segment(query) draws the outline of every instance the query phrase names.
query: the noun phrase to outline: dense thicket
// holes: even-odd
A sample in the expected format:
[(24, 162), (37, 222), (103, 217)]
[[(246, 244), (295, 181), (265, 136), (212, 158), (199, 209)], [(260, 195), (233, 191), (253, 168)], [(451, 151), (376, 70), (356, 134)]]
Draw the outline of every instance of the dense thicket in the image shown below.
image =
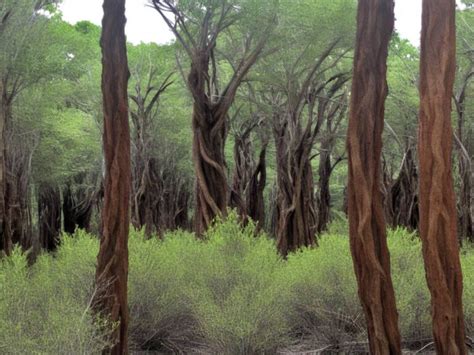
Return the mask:
[[(346, 223), (332, 224), (329, 232), (320, 237), (318, 248), (305, 248), (301, 252), (289, 255), (287, 262), (278, 258), (274, 242), (267, 236), (255, 237), (253, 226), (242, 231), (234, 215), (227, 223), (218, 225), (205, 236), (206, 241), (198, 241), (188, 232), (166, 233), (163, 239), (148, 239), (143, 232), (132, 232), (129, 239), (130, 255), (129, 294), (130, 314), (130, 351), (189, 352), (197, 349), (207, 353), (236, 354), (314, 351), (323, 348), (330, 352), (363, 352), (368, 350), (363, 311), (358, 301), (356, 281), (352, 268)], [(79, 231), (73, 236), (64, 238), (55, 255), (43, 254), (30, 269), (25, 256), (16, 248), (11, 259), (0, 262), (0, 343), (4, 353), (16, 353), (18, 349), (31, 353), (97, 353), (107, 341), (107, 335), (100, 331), (101, 322), (93, 324), (89, 313), (98, 244), (96, 236)], [(400, 320), (400, 331), (404, 340), (404, 348), (416, 351), (428, 345), (425, 349), (431, 351), (430, 293), (425, 285), (420, 239), (404, 229), (388, 230), (388, 242), (391, 252), (393, 280)], [(467, 333), (472, 336), (474, 329), (474, 252), (464, 248), (461, 259), (465, 278), (465, 310)]]

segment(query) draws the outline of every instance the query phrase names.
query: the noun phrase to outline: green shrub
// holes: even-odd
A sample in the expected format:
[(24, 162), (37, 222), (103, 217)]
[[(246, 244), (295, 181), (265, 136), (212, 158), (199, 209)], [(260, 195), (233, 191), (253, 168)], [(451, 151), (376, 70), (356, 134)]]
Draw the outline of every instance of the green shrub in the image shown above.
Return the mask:
[[(210, 353), (235, 354), (274, 353), (278, 350), (299, 350), (364, 341), (366, 337), (364, 316), (359, 303), (348, 240), (342, 220), (320, 239), (319, 247), (304, 249), (290, 255), (286, 261), (278, 256), (274, 241), (265, 235), (256, 236), (253, 224), (242, 229), (235, 214), (231, 213), (227, 221), (216, 223), (200, 241), (191, 233), (180, 231), (166, 234), (163, 240), (157, 238), (146, 240), (141, 232), (131, 232), (129, 245), (130, 253), (129, 279), (130, 343), (132, 351), (148, 350), (164, 352), (185, 352), (198, 351)], [(29, 354), (98, 353), (105, 343), (106, 335), (93, 320), (90, 309), (98, 243), (97, 238), (78, 231), (73, 237), (64, 237), (56, 253), (40, 255), (33, 267), (27, 267), (27, 257), (16, 248), (11, 257), (0, 260), (0, 354)], [(429, 295), (426, 285), (420, 242), (417, 236), (402, 229), (389, 231), (388, 241), (391, 254), (392, 275), (400, 318), (400, 327), (404, 342), (413, 343), (431, 338)], [(462, 263), (464, 274), (464, 312), (469, 336), (474, 332), (474, 249), (467, 247), (462, 250)]]
[(365, 330), (363, 314), (357, 296), (357, 291), (352, 262), (349, 251), (349, 245), (347, 237), (339, 235), (323, 235), (319, 241), (319, 247), (304, 249), (289, 256), (287, 264), (279, 284), (290, 284), (291, 290), (291, 310), (286, 314), (290, 317), (294, 337), (301, 337), (308, 348), (330, 344), (334, 345), (363, 339)]
[(417, 235), (404, 229), (400, 228), (388, 232), (388, 241), (391, 257), (391, 263), (392, 279), (394, 287), (399, 315), (399, 323), (402, 339), (408, 343), (426, 342), (426, 340), (431, 338), (430, 296), (426, 283), (423, 259), (421, 251), (421, 241)]
[[(56, 257), (41, 255), (33, 267), (28, 269), (26, 255), (16, 249), (11, 257), (0, 261), (0, 354), (63, 354), (67, 353), (84, 354), (98, 353), (105, 343), (105, 337), (94, 324), (88, 305), (91, 293), (92, 280), (90, 272), (94, 273), (94, 263), (88, 263), (89, 246), (97, 251), (97, 242), (86, 235), (78, 235), (74, 240), (70, 237), (65, 237)], [(83, 273), (87, 268), (88, 274)]]
[(142, 233), (132, 232), (130, 239), (129, 292), (129, 303), (131, 320), (130, 329), (131, 345), (136, 349), (166, 350), (175, 352), (183, 351), (196, 346), (197, 332), (197, 327), (191, 305), (191, 296), (194, 291), (190, 282), (194, 273), (194, 261), (201, 244), (192, 234), (181, 232), (168, 234), (163, 241), (156, 239), (145, 240)]
[(255, 227), (251, 224), (242, 230), (235, 214), (231, 214), (226, 222), (217, 224), (208, 231), (205, 237), (207, 241), (202, 246), (198, 256), (192, 266), (193, 284), (196, 290), (193, 294), (193, 306), (202, 336), (211, 350), (218, 353), (237, 354), (247, 354), (273, 352), (287, 341), (289, 330), (285, 315), (288, 305), (288, 287), (279, 285), (275, 281), (284, 264), (283, 260), (278, 256), (274, 242), (264, 235), (255, 238)]

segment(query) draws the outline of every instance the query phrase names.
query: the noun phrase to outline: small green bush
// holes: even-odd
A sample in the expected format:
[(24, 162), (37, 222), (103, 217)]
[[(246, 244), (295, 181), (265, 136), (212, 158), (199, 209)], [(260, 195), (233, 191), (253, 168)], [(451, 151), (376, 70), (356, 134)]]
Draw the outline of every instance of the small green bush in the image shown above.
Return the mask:
[[(97, 242), (86, 235), (78, 235), (74, 240), (66, 236), (56, 257), (41, 255), (33, 267), (28, 268), (26, 255), (16, 248), (11, 257), (0, 260), (0, 354), (87, 354), (98, 353), (106, 343), (106, 334), (99, 332), (93, 321), (88, 305), (92, 291), (91, 275), (94, 271), (94, 262), (89, 258), (90, 248), (97, 251)], [(89, 274), (85, 275), (83, 271), (87, 269)]]
[(293, 338), (303, 338), (303, 342), (309, 349), (329, 344), (334, 345), (364, 339), (364, 321), (362, 311), (358, 301), (356, 285), (349, 249), (348, 239), (340, 235), (323, 235), (319, 241), (319, 247), (304, 249), (289, 256), (287, 264), (279, 284), (290, 284), (291, 292), (291, 312), (286, 313), (291, 319)]
[(277, 284), (275, 281), (284, 264), (283, 260), (278, 256), (274, 242), (265, 235), (255, 236), (255, 227), (251, 224), (245, 228), (241, 228), (236, 215), (231, 213), (226, 222), (217, 224), (206, 233), (206, 242), (199, 251), (200, 255), (191, 266), (194, 270), (192, 283), (197, 291), (193, 293), (193, 308), (199, 323), (199, 331), (213, 352), (231, 354), (253, 354), (274, 351), (288, 341), (289, 326), (286, 321), (285, 314), (288, 307), (288, 287)]

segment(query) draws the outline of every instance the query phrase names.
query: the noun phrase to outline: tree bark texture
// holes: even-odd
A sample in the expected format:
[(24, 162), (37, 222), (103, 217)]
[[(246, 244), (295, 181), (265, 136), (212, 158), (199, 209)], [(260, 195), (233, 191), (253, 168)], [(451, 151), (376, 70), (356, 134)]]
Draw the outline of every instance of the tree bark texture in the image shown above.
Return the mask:
[(386, 233), (381, 190), (381, 161), (382, 135), (384, 120), (384, 107), (387, 90), (386, 80), (388, 45), (392, 34), (394, 22), (394, 4), (392, 0), (359, 0), (357, 23), (357, 30), (348, 133), (347, 139), (349, 163), (348, 198), (348, 208), (350, 231), (350, 243), (354, 267), (358, 285), (358, 294), (364, 310), (368, 330), (369, 346), (372, 354), (401, 354), (401, 346), (394, 290), (391, 279), (390, 259), (386, 238)]
[(315, 244), (316, 218), (313, 174), (311, 165), (310, 156), (312, 146), (310, 137), (304, 133), (299, 120), (293, 116), (280, 117), (278, 114), (274, 114), (274, 134), (277, 153), (277, 215), (276, 230), (277, 246), (280, 253), (285, 256), (290, 252), (305, 246), (311, 246)]
[(125, 0), (104, 0), (103, 5), (104, 15), (102, 23), (102, 32), (101, 41), (103, 70), (102, 75), (103, 108), (104, 116), (103, 147), (105, 159), (104, 204), (102, 211), (102, 229), (99, 253), (97, 259), (96, 282), (97, 288), (105, 290), (97, 295), (94, 305), (96, 312), (107, 317), (110, 321), (119, 323), (111, 337), (113, 344), (110, 348), (104, 349), (104, 353), (111, 354), (128, 354), (128, 318), (129, 320), (127, 300), (128, 255), (129, 213), (129, 204), (131, 184), (130, 133), (128, 118), (128, 104), (127, 87), (129, 76), (126, 47), (125, 28)]
[(427, 282), (430, 290), (434, 341), (438, 354), (466, 354), (464, 324), (462, 306), (462, 278), (456, 229), (457, 223), (455, 199), (452, 175), (452, 158), (451, 98), (453, 91), (456, 64), (455, 59), (456, 34), (455, 25), (455, 0), (423, 0), (420, 71), (420, 97), (419, 156), (420, 178), (419, 188), (420, 210), (420, 231)]
[(256, 223), (258, 229), (262, 228), (265, 221), (265, 207), (263, 194), (266, 182), (266, 148), (269, 141), (264, 137), (261, 138), (262, 146), (257, 161), (254, 156), (255, 150), (251, 137), (251, 132), (259, 125), (255, 118), (247, 121), (239, 128), (239, 132), (234, 136), (234, 162), (235, 166), (233, 174), (233, 178), (232, 187), (230, 195), (230, 207), (236, 208), (244, 223), (250, 218)]
[(191, 70), (188, 77), (188, 84), (194, 94), (194, 99), (192, 119), (193, 137), (193, 147), (192, 151), (194, 168), (196, 174), (195, 197), (196, 207), (195, 205), (194, 228), (196, 233), (201, 236), (215, 217), (226, 214), (228, 189), (224, 148), (227, 132), (227, 117), (228, 107), (212, 103), (211, 98), (206, 95), (206, 82), (209, 71), (210, 54), (206, 49), (200, 53), (196, 53), (192, 59)]

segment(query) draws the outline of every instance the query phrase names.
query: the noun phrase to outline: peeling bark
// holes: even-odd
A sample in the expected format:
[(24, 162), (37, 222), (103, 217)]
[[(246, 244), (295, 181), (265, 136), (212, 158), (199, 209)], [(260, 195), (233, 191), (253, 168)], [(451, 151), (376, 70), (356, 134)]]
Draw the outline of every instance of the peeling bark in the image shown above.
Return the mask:
[(455, 0), (423, 0), (420, 72), (420, 106), (419, 147), (420, 185), (419, 189), (420, 207), (420, 231), (427, 282), (431, 293), (431, 301), (433, 332), (437, 353), (442, 354), (466, 354), (464, 323), (462, 309), (462, 278), (456, 229), (457, 222), (454, 190), (452, 175), (452, 158), (451, 98), (453, 91), (456, 64), (455, 59), (456, 34), (455, 27)]
[(384, 106), (387, 93), (386, 79), (388, 47), (394, 24), (393, 0), (359, 0), (357, 23), (357, 31), (347, 144), (349, 160), (348, 205), (350, 232), (350, 243), (354, 267), (358, 285), (358, 294), (364, 310), (367, 325), (370, 350), (372, 354), (401, 354), (401, 346), (394, 290), (391, 279), (390, 259), (386, 238), (386, 231), (381, 191), (381, 156), (384, 115)]
[(111, 336), (112, 346), (102, 352), (109, 354), (128, 354), (128, 323), (127, 288), (128, 266), (128, 240), (130, 216), (129, 212), (131, 181), (130, 134), (128, 118), (128, 104), (127, 87), (129, 76), (127, 57), (125, 31), (125, 0), (104, 0), (103, 5), (104, 15), (102, 23), (101, 45), (103, 58), (102, 85), (104, 121), (103, 146), (105, 159), (104, 204), (102, 211), (102, 225), (100, 249), (97, 259), (96, 288), (105, 290), (97, 295), (94, 301), (94, 308), (97, 313), (107, 317), (110, 321), (119, 323)]

